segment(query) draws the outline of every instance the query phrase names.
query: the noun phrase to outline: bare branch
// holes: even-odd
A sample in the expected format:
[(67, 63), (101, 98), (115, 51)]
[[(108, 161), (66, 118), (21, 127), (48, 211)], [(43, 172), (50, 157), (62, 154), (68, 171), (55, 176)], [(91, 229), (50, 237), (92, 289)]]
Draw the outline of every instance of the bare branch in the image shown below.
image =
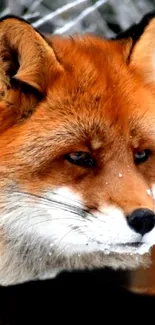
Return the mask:
[(73, 2), (65, 5), (60, 8), (59, 8), (55, 11), (45, 16), (34, 23), (33, 24), (34, 27), (37, 28), (44, 24), (46, 22), (55, 18), (56, 17), (77, 6), (88, 1), (89, 0), (77, 0)]
[(73, 20), (74, 21), (69, 22), (62, 27), (55, 30), (54, 34), (63, 34), (72, 28), (80, 22), (86, 17), (98, 8), (107, 2), (107, 0), (100, 0), (98, 1), (93, 5), (85, 9), (78, 17)]
[(33, 2), (29, 8), (30, 13), (32, 10), (32, 13), (35, 9), (36, 10), (43, 0), (37, 0)]
[(11, 13), (10, 8), (6, 8), (0, 13), (0, 17), (2, 17), (6, 15), (9, 15)]
[(33, 18), (37, 18), (41, 15), (40, 14), (39, 12), (36, 12), (32, 13), (28, 13), (22, 16), (25, 20), (28, 20)]

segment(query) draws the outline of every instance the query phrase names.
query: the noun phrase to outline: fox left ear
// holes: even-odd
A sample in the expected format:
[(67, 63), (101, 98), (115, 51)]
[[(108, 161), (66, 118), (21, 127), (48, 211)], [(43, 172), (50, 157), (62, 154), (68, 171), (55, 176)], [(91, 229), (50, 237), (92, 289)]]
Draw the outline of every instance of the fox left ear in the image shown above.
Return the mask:
[(52, 49), (45, 40), (30, 24), (23, 20), (15, 17), (7, 17), (0, 20), (0, 85), (6, 84), (12, 87), (12, 82), (14, 81), (26, 84), (30, 86), (36, 90), (40, 93), (44, 95), (46, 92), (48, 81), (49, 70), (51, 67), (51, 73), (53, 73), (59, 69), (59, 64)]
[[(138, 26), (137, 24), (137, 29), (139, 32), (138, 27), (142, 29), (142, 33), (143, 34), (139, 35), (138, 39), (133, 40), (133, 45), (130, 52), (129, 61), (130, 66), (139, 74), (140, 74), (146, 83), (154, 82), (155, 80), (155, 16), (152, 14), (153, 17), (149, 16), (151, 17), (146, 16)], [(144, 23), (145, 21), (145, 25), (141, 24)], [(149, 18), (151, 19), (146, 19)]]
[(0, 133), (16, 123), (32, 114), (40, 100), (46, 97), (48, 86), (54, 84), (55, 80), (62, 70), (61, 64), (59, 63), (52, 47), (47, 42), (43, 36), (38, 32), (27, 22), (22, 19), (11, 16), (7, 16), (7, 17), (0, 19)]

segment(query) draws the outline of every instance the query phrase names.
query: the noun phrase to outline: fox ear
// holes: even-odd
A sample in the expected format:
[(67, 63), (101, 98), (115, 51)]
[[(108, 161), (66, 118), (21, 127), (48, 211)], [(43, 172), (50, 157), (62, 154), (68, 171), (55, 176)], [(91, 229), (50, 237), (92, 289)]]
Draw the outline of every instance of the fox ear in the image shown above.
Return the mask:
[(11, 16), (0, 20), (0, 133), (16, 123), (32, 114), (36, 106), (41, 99), (45, 97), (50, 82), (51, 86), (56, 77), (62, 69), (62, 68), (56, 57), (52, 48), (48, 43), (30, 24), (23, 20)]
[(8, 17), (1, 20), (0, 23), (0, 86), (8, 85), (12, 85), (10, 83), (16, 81), (16, 87), (18, 84), (18, 82), (23, 83), (32, 87), (36, 90), (42, 94), (45, 94), (47, 89), (50, 63), (53, 68), (57, 70), (58, 63), (56, 60), (54, 53), (52, 49), (45, 40), (30, 24), (23, 20), (15, 17)]
[(137, 39), (135, 38), (136, 34), (133, 35), (133, 44), (132, 48), (130, 52), (129, 62), (132, 69), (136, 70), (136, 72), (142, 76), (143, 80), (147, 83), (154, 82), (155, 80), (155, 16), (154, 14), (150, 14), (145, 17), (144, 18), (139, 25), (137, 23), (137, 31), (141, 32), (140, 31), (140, 26), (142, 31), (141, 35), (137, 35)]

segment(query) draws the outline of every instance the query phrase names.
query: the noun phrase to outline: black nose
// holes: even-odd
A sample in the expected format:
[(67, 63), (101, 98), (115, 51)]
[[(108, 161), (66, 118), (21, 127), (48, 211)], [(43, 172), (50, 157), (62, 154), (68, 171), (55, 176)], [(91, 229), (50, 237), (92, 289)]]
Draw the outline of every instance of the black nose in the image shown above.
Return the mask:
[(140, 208), (135, 210), (128, 216), (127, 217), (127, 221), (129, 225), (133, 230), (142, 235), (143, 235), (151, 231), (155, 225), (155, 215), (152, 210)]

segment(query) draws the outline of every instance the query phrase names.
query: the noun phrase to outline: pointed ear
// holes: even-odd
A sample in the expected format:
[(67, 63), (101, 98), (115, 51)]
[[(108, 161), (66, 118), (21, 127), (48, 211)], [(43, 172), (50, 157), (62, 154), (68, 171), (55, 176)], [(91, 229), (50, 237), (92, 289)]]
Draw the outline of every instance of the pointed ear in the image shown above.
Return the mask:
[(50, 87), (62, 69), (62, 67), (58, 61), (51, 46), (46, 41), (30, 24), (21, 19), (14, 17), (7, 17), (7, 18), (0, 20), (0, 133), (16, 123), (32, 114), (39, 101), (43, 99), (46, 95), (49, 83)]
[(137, 73), (141, 75), (145, 83), (148, 83), (155, 82), (155, 14), (153, 13), (145, 16), (141, 22), (135, 26), (135, 31), (134, 28), (131, 30), (132, 46), (130, 50), (129, 63), (129, 64), (133, 70)]
[(0, 83), (8, 85), (11, 85), (11, 82), (16, 81), (16, 86), (20, 82), (32, 87), (39, 92), (44, 95), (47, 89), (49, 78), (49, 70), (53, 69), (53, 73), (59, 68), (59, 64), (56, 59), (56, 58), (52, 49), (41, 35), (28, 23), (21, 19), (14, 17), (8, 17), (1, 20), (0, 23)]

